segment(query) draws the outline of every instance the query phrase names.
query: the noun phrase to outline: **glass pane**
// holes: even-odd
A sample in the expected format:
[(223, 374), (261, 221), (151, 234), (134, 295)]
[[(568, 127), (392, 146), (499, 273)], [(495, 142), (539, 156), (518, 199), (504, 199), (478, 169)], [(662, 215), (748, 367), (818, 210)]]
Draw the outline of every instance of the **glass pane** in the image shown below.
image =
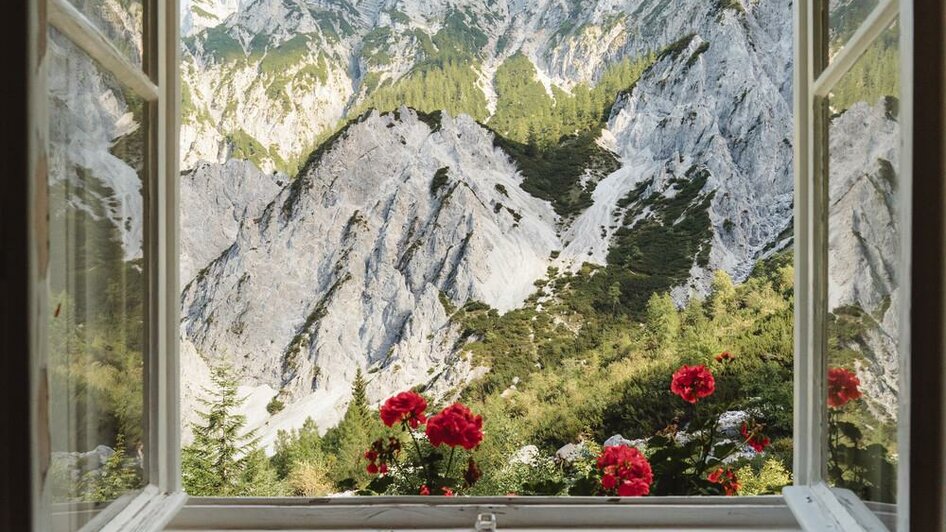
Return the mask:
[(111, 42), (117, 48), (124, 53), (133, 64), (142, 66), (143, 28), (143, 6), (141, 0), (70, 0)]
[(109, 502), (144, 485), (143, 368), (145, 283), (143, 273), (142, 219), (142, 171), (146, 129), (142, 122), (143, 101), (134, 96), (62, 35), (52, 30), (49, 35), (49, 202), (50, 236), (48, 362), (52, 456), (50, 474), (57, 530), (75, 530)]
[(875, 7), (879, 4), (879, 0), (830, 0), (829, 7), (828, 34), (829, 60), (835, 56), (844, 46), (850, 38)]
[(829, 427), (827, 472), (833, 484), (853, 490), (864, 500), (893, 503), (896, 495), (897, 442), (896, 437), (899, 372), (898, 341), (901, 304), (898, 211), (898, 173), (901, 141), (898, 117), (898, 27), (895, 23), (883, 33), (836, 86), (829, 99), (829, 251), (827, 395)]

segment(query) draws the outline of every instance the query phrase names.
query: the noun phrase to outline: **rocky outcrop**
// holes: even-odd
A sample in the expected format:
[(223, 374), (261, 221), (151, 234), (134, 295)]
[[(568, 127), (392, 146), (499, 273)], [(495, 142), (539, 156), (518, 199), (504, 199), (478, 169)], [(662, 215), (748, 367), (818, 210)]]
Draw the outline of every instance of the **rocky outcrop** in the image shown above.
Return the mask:
[(290, 181), (285, 175), (262, 173), (249, 161), (231, 160), (222, 165), (203, 163), (181, 174), (179, 187), (180, 199), (180, 226), (186, 228), (181, 233), (180, 278), (186, 283), (197, 277), (200, 269), (204, 268), (232, 245), (242, 224), (251, 222), (262, 214), (263, 209), (276, 195), (280, 188)]
[(248, 386), (265, 386), (292, 405), (268, 421), (273, 428), (295, 420), (296, 412), (305, 411), (322, 427), (332, 426), (342, 412), (356, 368), (361, 367), (369, 377), (369, 398), (378, 400), (395, 391), (431, 381), (444, 392), (479, 373), (452, 348), (459, 335), (448, 319), (451, 308), (476, 299), (502, 311), (518, 307), (534, 289), (533, 282), (545, 274), (550, 250), (558, 248), (554, 213), (547, 202), (532, 197), (519, 188), (521, 178), (512, 162), (493, 145), (492, 134), (469, 118), (418, 114), (406, 108), (383, 116), (374, 112), (356, 121), (317, 151), (297, 178), (283, 188), (256, 218), (245, 218), (233, 243), (189, 284), (183, 295), (182, 335), (207, 359), (228, 361), (239, 368)]
[[(700, 201), (710, 196), (708, 253), (702, 265), (694, 258), (689, 282), (673, 291), (675, 299), (681, 303), (693, 293), (706, 293), (714, 270), (723, 269), (737, 280), (745, 280), (757, 261), (788, 245), (791, 241), (793, 188), (792, 160), (790, 6), (766, 1), (746, 7), (745, 14), (732, 10), (704, 14), (697, 32), (684, 37), (662, 54), (630, 92), (617, 99), (602, 141), (622, 158), (623, 168), (599, 182), (593, 194), (595, 203), (562, 235), (567, 244), (559, 260), (574, 270), (583, 262), (605, 264), (615, 234), (629, 224), (624, 216), (638, 204), (644, 218), (656, 198), (672, 199), (686, 182), (699, 178), (704, 180)], [(639, 187), (643, 187), (635, 203), (628, 206), (625, 197)]]

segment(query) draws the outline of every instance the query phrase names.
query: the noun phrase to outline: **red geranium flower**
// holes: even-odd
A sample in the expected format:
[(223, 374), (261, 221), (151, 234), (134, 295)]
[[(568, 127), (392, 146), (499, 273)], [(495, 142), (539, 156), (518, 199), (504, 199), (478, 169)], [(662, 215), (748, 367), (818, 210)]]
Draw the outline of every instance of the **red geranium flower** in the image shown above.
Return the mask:
[(483, 440), (482, 423), (482, 417), (478, 415), (474, 416), (469, 408), (460, 403), (455, 403), (429, 419), (426, 429), (426, 434), (432, 446), (438, 447), (442, 444), (452, 447), (461, 446), (468, 450), (475, 448)]
[(745, 440), (745, 442), (753, 448), (755, 452), (760, 453), (771, 443), (769, 438), (761, 433), (762, 427), (753, 423), (751, 430), (748, 424), (744, 422), (741, 428), (741, 434)]
[(448, 487), (442, 487), (443, 495), (447, 497), (451, 497), (455, 495), (452, 489)]
[(732, 496), (736, 495), (741, 487), (735, 474), (731, 469), (718, 468), (707, 475), (707, 480), (712, 483), (721, 484), (725, 494), (728, 496)]
[(424, 412), (427, 406), (426, 400), (418, 394), (412, 391), (406, 391), (398, 394), (390, 398), (385, 402), (380, 411), (380, 417), (386, 426), (391, 427), (398, 423), (407, 421), (411, 428), (416, 428), (427, 421)]
[(827, 401), (829, 406), (833, 408), (840, 408), (850, 401), (859, 399), (862, 395), (859, 389), (860, 381), (854, 372), (843, 368), (831, 368), (828, 372), (828, 392)]
[(373, 462), (372, 462), (367, 465), (366, 470), (369, 474), (376, 474), (380, 471), (378, 465)]
[(604, 474), (601, 480), (602, 487), (606, 491), (611, 491), (616, 488), (617, 494), (622, 497), (647, 495), (653, 480), (653, 474), (650, 464), (638, 449), (622, 445), (620, 446), (605, 446), (597, 461), (597, 466)]
[(419, 491), (419, 495), (425, 496), (430, 495), (430, 491), (427, 485), (425, 484), (421, 486)]
[(715, 380), (711, 372), (704, 365), (690, 366), (684, 365), (673, 374), (673, 376), (670, 388), (672, 392), (691, 404), (695, 404), (701, 399), (711, 395), (715, 390)]

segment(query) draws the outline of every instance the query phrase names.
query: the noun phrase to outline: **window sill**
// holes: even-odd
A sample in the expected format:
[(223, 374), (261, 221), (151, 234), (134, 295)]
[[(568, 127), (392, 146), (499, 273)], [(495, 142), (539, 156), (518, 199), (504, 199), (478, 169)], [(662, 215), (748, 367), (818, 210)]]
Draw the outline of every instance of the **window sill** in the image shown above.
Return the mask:
[(733, 530), (801, 531), (798, 523), (782, 496), (736, 497), (665, 497), (661, 498), (533, 497), (466, 498), (416, 497), (333, 498), (246, 498), (242, 499), (214, 498), (191, 498), (167, 529), (180, 532), (196, 530), (323, 530), (366, 529), (403, 530), (472, 530), (478, 514), (494, 514), (498, 530), (539, 529), (545, 530), (620, 529)]

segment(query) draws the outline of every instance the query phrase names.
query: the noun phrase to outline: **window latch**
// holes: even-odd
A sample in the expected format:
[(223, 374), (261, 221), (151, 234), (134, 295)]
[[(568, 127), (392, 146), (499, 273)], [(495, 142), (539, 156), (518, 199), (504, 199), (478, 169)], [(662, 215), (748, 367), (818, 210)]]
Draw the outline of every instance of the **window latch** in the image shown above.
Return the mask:
[(475, 531), (497, 531), (497, 522), (495, 514), (491, 513), (483, 513), (478, 515), (475, 525)]

